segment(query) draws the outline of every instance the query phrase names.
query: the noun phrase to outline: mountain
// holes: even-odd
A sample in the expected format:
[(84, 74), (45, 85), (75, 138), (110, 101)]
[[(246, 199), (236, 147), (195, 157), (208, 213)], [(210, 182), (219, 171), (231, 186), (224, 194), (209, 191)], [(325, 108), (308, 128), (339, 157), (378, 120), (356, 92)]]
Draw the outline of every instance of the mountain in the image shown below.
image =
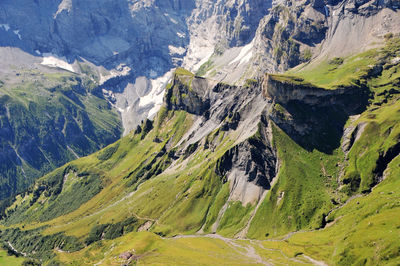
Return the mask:
[[(195, 24), (218, 16), (210, 13), (226, 7), (225, 0), (216, 6), (198, 1), (109, 1), (22, 1), (5, 1), (1, 3), (0, 25), (1, 89), (1, 95), (7, 96), (2, 102), (2, 133), (0, 139), (2, 147), (0, 168), (2, 199), (21, 191), (31, 184), (34, 179), (73, 159), (89, 154), (119, 139), (122, 130), (125, 135), (148, 117), (153, 117), (161, 106), (164, 89), (173, 68), (181, 65), (187, 53), (192, 32), (197, 32)], [(238, 6), (232, 2), (229, 10), (219, 11), (228, 20), (218, 25), (221, 29), (246, 15), (244, 22), (252, 26), (248, 30), (250, 38), (271, 2), (256, 1), (248, 6), (244, 2), (240, 4), (241, 13), (228, 17), (227, 13), (236, 12)], [(240, 45), (249, 39), (231, 33), (232, 45)], [(37, 110), (30, 110), (28, 106), (30, 102), (35, 105)], [(18, 105), (19, 113), (13, 114), (14, 105)], [(41, 127), (31, 132), (38, 122)]]
[[(101, 112), (88, 112), (97, 117), (81, 118), (74, 113), (70, 120), (74, 127), (73, 134), (81, 135), (74, 140), (64, 132), (58, 117), (66, 107), (56, 101), (53, 107), (59, 110), (42, 125), (46, 131), (58, 132), (47, 136), (43, 133), (22, 133), (42, 119), (44, 112), (23, 113), (11, 119), (18, 125), (8, 125), (8, 107), (2, 110), (2, 123), (6, 129), (5, 136), (0, 138), (2, 145), (0, 173), (2, 178), (2, 199), (26, 188), (34, 179), (75, 158), (86, 155), (116, 140), (120, 136), (121, 126), (125, 136), (145, 119), (154, 117), (161, 105), (164, 89), (174, 68), (181, 66), (199, 75), (231, 84), (243, 85), (248, 78), (260, 78), (266, 73), (283, 72), (302, 63), (315, 62), (339, 56), (346, 56), (380, 45), (385, 34), (399, 32), (398, 1), (275, 1), (221, 0), (213, 2), (200, 0), (170, 1), (148, 0), (144, 1), (108, 0), (89, 1), (68, 0), (48, 1), (6, 0), (1, 3), (0, 26), (0, 56), (3, 62), (1, 68), (2, 94), (10, 96), (13, 101), (28, 101), (47, 92), (36, 92), (32, 95), (13, 95), (10, 91), (22, 86), (23, 93), (37, 87), (66, 86), (63, 90), (71, 91), (63, 76), (70, 76), (83, 82), (77, 86), (97, 98), (89, 98), (102, 103)], [(85, 133), (87, 125), (72, 120), (90, 121), (91, 131), (106, 130), (101, 133)], [(32, 101), (46, 109), (40, 99)], [(110, 118), (99, 121), (104, 113)], [(58, 151), (45, 146), (51, 143)], [(349, 42), (347, 35), (355, 35)], [(113, 132), (108, 136), (104, 136), (105, 132)], [(81, 104), (72, 99), (73, 104)]]
[[(387, 46), (347, 58), (330, 60), (315, 68), (284, 75), (268, 74), (259, 80), (248, 80), (244, 86), (238, 87), (198, 77), (183, 69), (178, 69), (166, 89), (163, 106), (153, 121), (147, 120), (138, 128), (114, 144), (90, 156), (74, 161), (41, 178), (27, 193), (21, 194), (7, 210), (3, 221), (2, 239), (9, 242), (19, 252), (33, 258), (69, 263), (95, 263), (114, 264), (122, 261), (117, 256), (127, 251), (132, 258), (145, 263), (180, 260), (187, 249), (182, 242), (196, 246), (197, 241), (205, 241), (204, 251), (195, 253), (196, 259), (209, 261), (212, 245), (223, 245), (243, 263), (271, 260), (277, 264), (282, 258), (288, 263), (319, 260), (332, 264), (375, 263), (395, 263), (398, 259), (397, 239), (392, 237), (399, 229), (398, 219), (399, 135), (399, 89), (398, 79), (400, 38), (394, 37), (387, 40)], [(269, 257), (269, 248), (283, 252), (279, 257)], [(240, 248), (253, 250), (256, 255), (242, 255)], [(231, 257), (220, 250), (215, 253), (222, 258)], [(287, 235), (272, 242), (267, 239)]]
[(122, 135), (122, 130), (119, 115), (104, 98), (93, 81), (70, 72), (49, 69), (40, 65), (40, 61), (33, 57), (19, 57), (19, 52), (14, 48), (3, 48), (1, 57), (6, 60), (1, 62), (0, 85), (0, 199), (4, 199), (16, 193), (22, 191), (32, 184), (35, 179), (64, 164), (74, 159), (88, 155), (117, 140)]
[[(395, 1), (215, 1), (112, 1), (92, 1), (88, 3), (64, 1), (47, 5), (49, 27), (56, 25), (51, 46), (66, 44), (74, 49), (54, 50), (52, 55), (34, 56), (35, 51), (16, 40), (11, 50), (22, 57), (21, 62), (31, 57), (39, 62), (36, 66), (47, 70), (43, 83), (51, 81), (48, 72), (55, 72), (57, 87), (42, 85), (40, 92), (70, 98), (82, 113), (85, 109), (95, 119), (106, 119), (118, 129), (115, 110), (120, 108), (124, 137), (101, 150), (68, 163), (36, 180), (30, 188), (3, 205), (0, 236), (7, 251), (27, 258), (25, 263), (96, 265), (149, 264), (195, 265), (202, 264), (239, 264), (396, 265), (400, 260), (398, 235), (400, 229), (399, 218), (400, 134), (399, 121), (400, 65), (399, 4)], [(130, 34), (125, 41), (132, 45), (126, 52), (106, 53), (109, 47), (123, 42), (115, 36), (136, 23), (139, 30), (142, 24), (145, 33)], [(86, 40), (74, 43), (71, 21), (81, 21), (78, 25), (91, 25), (99, 30), (92, 33), (82, 26)], [(97, 116), (98, 108), (89, 109), (93, 99), (104, 105), (104, 115)], [(158, 49), (133, 52), (140, 44)], [(50, 58), (59, 68), (42, 66)], [(27, 10), (44, 5), (42, 1), (36, 1)], [(127, 127), (128, 114), (136, 114)], [(10, 11), (15, 3), (10, 1), (6, 5)], [(170, 51), (184, 51), (178, 56)], [(184, 43), (169, 43), (178, 39)], [(346, 38), (354, 33), (355, 39)]]

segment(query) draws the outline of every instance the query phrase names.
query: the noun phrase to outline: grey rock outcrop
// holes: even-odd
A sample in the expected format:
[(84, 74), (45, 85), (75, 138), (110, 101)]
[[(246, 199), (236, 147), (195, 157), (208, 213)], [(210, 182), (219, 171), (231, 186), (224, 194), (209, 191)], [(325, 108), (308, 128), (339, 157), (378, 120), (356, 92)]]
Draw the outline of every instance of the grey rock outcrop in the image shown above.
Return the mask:
[(248, 45), (240, 47), (232, 47), (221, 51), (217, 48), (208, 61), (204, 59), (206, 76), (219, 80), (241, 84), (248, 78), (262, 75), (266, 72), (282, 72), (288, 69), (310, 61), (317, 62), (337, 56), (347, 56), (382, 44), (384, 40), (383, 36), (388, 33), (399, 33), (400, 16), (399, 5), (396, 1), (350, 1), (346, 0), (340, 1), (292, 1), (273, 1), (272, 7), (260, 21), (253, 39)]

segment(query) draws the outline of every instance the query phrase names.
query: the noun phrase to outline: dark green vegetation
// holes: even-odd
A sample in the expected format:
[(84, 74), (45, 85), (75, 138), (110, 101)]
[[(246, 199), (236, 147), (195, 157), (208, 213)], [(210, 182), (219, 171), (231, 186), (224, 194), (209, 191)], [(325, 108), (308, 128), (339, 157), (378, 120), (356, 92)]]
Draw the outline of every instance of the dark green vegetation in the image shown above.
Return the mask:
[[(382, 264), (397, 265), (400, 259), (399, 249), (400, 217), (400, 77), (400, 39), (391, 37), (385, 48), (373, 50), (353, 57), (329, 60), (316, 68), (304, 68), (300, 72), (272, 77), (276, 82), (273, 88), (264, 81), (264, 92), (257, 81), (250, 81), (243, 88), (220, 84), (208, 89), (207, 81), (181, 69), (176, 72), (172, 82), (168, 85), (164, 104), (153, 122), (148, 120), (127, 136), (98, 152), (70, 163), (37, 180), (31, 190), (18, 196), (2, 220), (2, 240), (11, 243), (20, 253), (52, 263), (93, 264), (100, 262), (106, 265), (127, 263), (117, 257), (124, 252), (132, 252), (132, 262), (178, 264), (210, 263), (243, 264), (260, 263), (260, 259), (247, 255), (253, 251), (263, 260), (278, 264), (296, 264), (309, 261), (305, 255), (332, 265), (378, 265)], [(237, 195), (233, 185), (235, 171), (241, 171), (248, 178), (243, 181), (255, 191), (268, 187), (259, 199), (247, 202)], [(224, 93), (226, 97), (234, 97), (243, 109), (236, 108), (236, 102), (220, 111), (212, 98)], [(253, 95), (263, 109), (258, 116), (252, 113), (251, 105), (242, 100)], [(273, 173), (272, 180), (260, 179), (264, 170)], [(259, 161), (269, 155), (264, 161), (276, 166), (277, 173)], [(32, 238), (43, 242), (43, 249), (31, 244)], [(200, 126), (212, 124), (209, 132)], [(191, 235), (185, 239), (174, 235)], [(218, 235), (200, 237), (214, 232)], [(230, 95), (239, 90), (240, 96)], [(247, 165), (248, 173), (240, 166)], [(210, 117), (219, 123), (210, 123)], [(72, 251), (67, 253), (58, 249)]]
[(85, 241), (85, 245), (89, 245), (94, 242), (98, 241), (102, 239), (114, 239), (128, 233), (138, 229), (138, 221), (135, 217), (131, 217), (115, 224), (101, 224), (93, 226), (88, 236)]
[(49, 74), (37, 73), (32, 70), (32, 73), (23, 73), (19, 76), (22, 80), (0, 83), (0, 200), (4, 199), (27, 188), (32, 183), (34, 179), (78, 157), (85, 156), (117, 140), (121, 134), (121, 124), (119, 116), (111, 107), (93, 81), (88, 78), (65, 72), (58, 72)]
[[(57, 249), (65, 251), (72, 252), (82, 249), (83, 245), (74, 237), (70, 236), (65, 236), (64, 234), (60, 233), (57, 234), (44, 236), (40, 234), (41, 229), (30, 230), (22, 232), (21, 230), (17, 229), (7, 229), (1, 232), (1, 236), (3, 239), (7, 239), (5, 246), (13, 250), (9, 243), (12, 243), (12, 247), (16, 250), (23, 250), (31, 254), (30, 257), (35, 258), (48, 260), (54, 257), (53, 249)], [(14, 252), (18, 254), (15, 250)]]

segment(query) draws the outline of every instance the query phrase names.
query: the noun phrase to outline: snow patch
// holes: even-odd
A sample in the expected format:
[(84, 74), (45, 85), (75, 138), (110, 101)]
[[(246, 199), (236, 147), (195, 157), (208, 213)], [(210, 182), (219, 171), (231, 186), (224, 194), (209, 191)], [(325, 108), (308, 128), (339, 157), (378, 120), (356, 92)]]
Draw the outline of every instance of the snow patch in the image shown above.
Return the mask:
[(121, 107), (116, 107), (116, 108), (121, 114), (127, 111), (125, 110), (127, 109), (119, 108)]
[(79, 159), (80, 158), (78, 154), (68, 145), (67, 144), (67, 149), (77, 158), (75, 159)]
[(182, 47), (177, 47), (170, 45), (168, 47), (171, 55), (177, 54), (178, 55), (183, 55), (186, 51), (186, 49)]
[(75, 71), (72, 65), (68, 63), (65, 57), (59, 57), (50, 53), (44, 53), (43, 56), (44, 56), (41, 64), (46, 66), (59, 68), (73, 72), (75, 72)]
[(165, 13), (164, 14), (165, 16), (169, 18), (171, 22), (177, 25), (178, 23), (178, 21), (177, 21), (173, 18), (169, 15), (171, 14)]
[(62, 11), (67, 10), (65, 11), (70, 12), (72, 8), (72, 0), (61, 0), (63, 1), (59, 4), (57, 12), (54, 14), (54, 18), (56, 18), (58, 14), (60, 14)]
[[(11, 28), (9, 24), (0, 24), (0, 28), (2, 28), (6, 31), (8, 32)], [(20, 30), (16, 29), (18, 30), (13, 30), (13, 33), (18, 36), (19, 39), (22, 40), (22, 37), (20, 33)]]
[(162, 106), (165, 88), (172, 75), (172, 70), (168, 72), (163, 76), (156, 79), (151, 79), (151, 85), (152, 87), (150, 93), (140, 98), (139, 107), (144, 107), (148, 105), (153, 105), (152, 109), (149, 111), (148, 116), (149, 118), (154, 116), (160, 108)]
[(248, 44), (242, 47), (240, 52), (239, 54), (229, 65), (239, 62), (239, 65), (249, 62), (253, 54), (252, 51), (252, 49), (254, 45), (254, 41), (253, 41)]
[(35, 53), (39, 55), (41, 55), (41, 52), (39, 50), (35, 50)]
[(15, 30), (13, 31), (15, 35), (17, 35), (20, 40), (22, 40), (22, 37), (20, 33), (19, 34), (20, 30)]
[(186, 57), (185, 60), (183, 67), (191, 71), (196, 71), (205, 63), (206, 63), (214, 52), (214, 45), (211, 45), (207, 40), (201, 39), (196, 43), (195, 43), (191, 41), (188, 51), (189, 56)]
[(184, 33), (178, 32), (176, 33), (178, 37), (183, 38), (187, 35)]
[(9, 24), (0, 24), (0, 28), (2, 28), (6, 31), (8, 31), (10, 28)]

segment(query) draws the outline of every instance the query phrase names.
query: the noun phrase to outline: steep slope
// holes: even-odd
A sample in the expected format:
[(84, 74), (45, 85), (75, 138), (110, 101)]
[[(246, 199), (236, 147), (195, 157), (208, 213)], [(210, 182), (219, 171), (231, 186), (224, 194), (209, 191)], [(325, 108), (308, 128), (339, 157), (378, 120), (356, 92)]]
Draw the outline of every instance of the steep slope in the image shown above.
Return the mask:
[[(122, 123), (123, 134), (127, 134), (148, 117), (153, 117), (161, 106), (165, 87), (171, 75), (171, 70), (182, 64), (188, 49), (197, 55), (197, 34), (215, 23), (216, 31), (209, 31), (209, 42), (213, 44), (224, 39), (229, 39), (229, 46), (242, 45), (252, 38), (259, 21), (271, 5), (271, 1), (220, 1), (214, 5), (202, 0), (168, 1), (148, 0), (144, 1), (110, 0), (89, 1), (69, 0), (45, 1), (2, 1), (0, 8), (0, 79), (2, 83), (1, 94), (10, 96), (2, 107), (1, 161), (0, 172), (1, 180), (0, 200), (24, 189), (36, 178), (77, 157), (88, 154), (119, 138)], [(49, 87), (62, 87), (63, 94), (70, 98), (65, 104), (56, 100), (46, 104)], [(18, 104), (18, 112), (14, 112), (15, 101), (35, 102), (39, 107), (33, 110)], [(69, 85), (65, 79), (70, 76), (76, 78), (78, 84)], [(64, 115), (67, 122), (66, 134), (63, 124)], [(30, 131), (35, 123), (40, 123), (40, 127)], [(81, 117), (80, 110), (91, 109)], [(82, 93), (85, 99), (75, 96)], [(97, 104), (100, 111), (93, 110)], [(67, 107), (67, 114), (62, 114)], [(16, 96), (16, 87), (19, 91)]]
[(2, 54), (3, 58), (7, 56), (7, 60), (1, 63), (0, 82), (0, 200), (26, 189), (38, 177), (74, 159), (90, 154), (120, 138), (121, 134), (121, 125), (118, 113), (113, 110), (92, 80), (60, 69), (49, 69), (41, 64), (32, 57), (23, 59), (29, 59), (21, 63), (19, 56), (20, 52), (13, 48), (7, 48), (7, 55)]
[[(267, 75), (261, 80), (249, 80), (241, 88), (198, 77), (183, 69), (178, 69), (166, 90), (163, 106), (153, 122), (146, 120), (136, 130), (109, 147), (92, 155), (69, 163), (37, 181), (30, 191), (17, 197), (3, 221), (2, 240), (29, 257), (51, 261), (115, 264), (134, 261), (153, 262), (192, 264), (198, 260), (208, 264), (215, 256), (237, 263), (289, 263), (324, 261), (331, 264), (378, 263), (398, 261), (398, 239), (391, 237), (399, 231), (397, 202), (399, 123), (399, 37), (388, 38), (386, 47), (347, 58), (335, 58), (313, 69), (305, 69), (293, 75)], [(194, 259), (188, 260), (183, 251), (192, 252)], [(310, 82), (298, 76), (311, 77)], [(337, 252), (332, 247), (340, 242)], [(365, 229), (374, 233), (365, 235)], [(285, 238), (270, 240), (288, 234)], [(301, 230), (306, 232), (289, 233)]]

